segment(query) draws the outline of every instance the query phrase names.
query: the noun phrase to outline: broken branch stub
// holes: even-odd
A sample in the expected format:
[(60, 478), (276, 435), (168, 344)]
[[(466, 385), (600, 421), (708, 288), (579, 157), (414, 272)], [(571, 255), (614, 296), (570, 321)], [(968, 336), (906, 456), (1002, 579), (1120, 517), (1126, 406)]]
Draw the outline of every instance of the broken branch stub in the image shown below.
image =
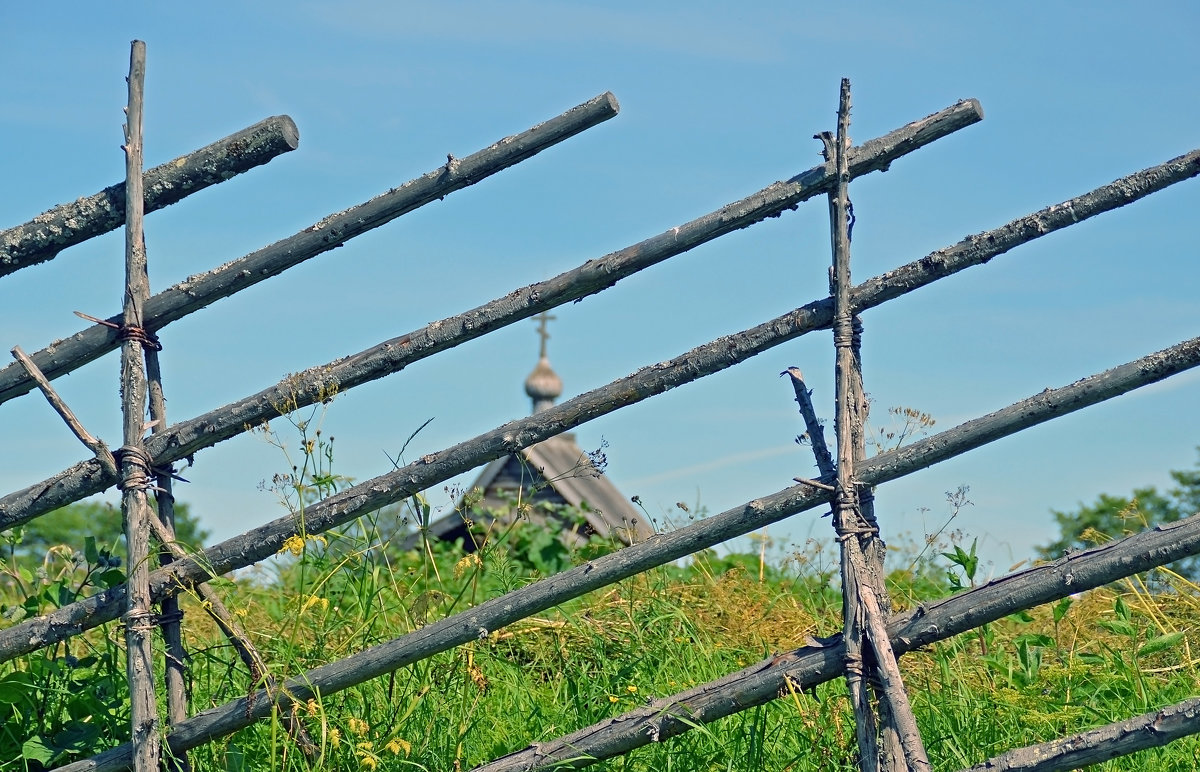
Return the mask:
[[(268, 118), (196, 151), (149, 170), (144, 175), (144, 206), (147, 213), (169, 206), (194, 193), (248, 171), (298, 147), (299, 139), (298, 129), (290, 116), (283, 115)], [(0, 276), (53, 259), (62, 250), (122, 226), (126, 217), (125, 182), (120, 182), (92, 195), (53, 208), (23, 224), (0, 232)]]

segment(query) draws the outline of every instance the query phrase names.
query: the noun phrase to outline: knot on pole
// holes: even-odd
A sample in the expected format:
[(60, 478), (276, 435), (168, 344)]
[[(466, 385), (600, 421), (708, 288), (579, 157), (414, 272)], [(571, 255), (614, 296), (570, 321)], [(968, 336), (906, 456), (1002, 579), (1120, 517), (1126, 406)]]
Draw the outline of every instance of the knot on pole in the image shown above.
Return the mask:
[(847, 491), (839, 490), (836, 496), (834, 525), (837, 541), (841, 543), (854, 536), (871, 535), (877, 535), (879, 531), (878, 526), (868, 521), (864, 516), (856, 498)]
[(155, 615), (148, 610), (139, 608), (130, 610), (121, 617), (122, 621), (128, 630), (144, 632), (153, 630), (156, 625), (155, 620)]
[(140, 489), (145, 490), (155, 487), (151, 484), (152, 464), (151, 458), (144, 449), (126, 445), (114, 451), (113, 455), (122, 467), (126, 467), (123, 479), (117, 484), (120, 490)]

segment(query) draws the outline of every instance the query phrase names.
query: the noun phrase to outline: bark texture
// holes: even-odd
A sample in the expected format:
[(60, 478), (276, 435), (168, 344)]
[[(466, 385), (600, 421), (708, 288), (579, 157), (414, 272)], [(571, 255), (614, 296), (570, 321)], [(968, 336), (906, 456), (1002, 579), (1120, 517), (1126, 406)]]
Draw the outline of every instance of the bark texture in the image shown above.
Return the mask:
[[(696, 727), (841, 676), (844, 649), (839, 641), (823, 647), (809, 646), (757, 663), (730, 675), (671, 696), (653, 699), (644, 707), (555, 739), (540, 742), (476, 768), (473, 772), (529, 772), (536, 770), (581, 768), (687, 732)], [(893, 617), (886, 630), (898, 655), (958, 635), (1017, 612), (1107, 584), (1186, 556), (1200, 554), (1200, 516), (1193, 517), (1062, 558), (1054, 563), (1032, 567)]]
[(153, 666), (153, 630), (149, 581), (149, 520), (152, 516), (146, 493), (152, 482), (143, 442), (147, 401), (147, 382), (142, 351), (145, 340), (132, 332), (142, 329), (142, 306), (149, 293), (147, 262), (143, 239), (142, 142), (143, 93), (146, 57), (145, 43), (136, 39), (131, 45), (127, 116), (125, 131), (126, 176), (125, 285), (122, 322), (121, 381), (124, 444), (120, 453), (122, 499), (128, 559), (126, 607), (124, 618), (134, 766), (136, 772), (158, 772), (161, 744)]
[[(271, 117), (203, 148), (147, 171), (144, 176), (144, 212), (152, 212), (178, 202), (186, 196), (250, 170), (298, 147), (299, 137), (297, 127), (289, 116)], [(26, 223), (0, 232), (0, 276), (52, 259), (62, 250), (122, 226), (126, 217), (126, 183), (121, 182), (92, 195), (53, 208)]]
[(1161, 746), (1185, 736), (1200, 733), (1200, 698), (1194, 698), (1135, 717), (1048, 742), (1009, 751), (961, 772), (1058, 772), (1077, 769), (1145, 749)]

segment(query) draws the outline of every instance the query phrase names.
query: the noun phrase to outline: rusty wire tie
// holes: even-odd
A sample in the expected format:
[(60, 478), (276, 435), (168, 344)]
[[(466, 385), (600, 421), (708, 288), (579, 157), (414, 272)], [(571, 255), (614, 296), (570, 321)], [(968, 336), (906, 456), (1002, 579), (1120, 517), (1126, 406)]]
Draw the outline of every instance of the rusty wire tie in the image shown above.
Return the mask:
[(140, 326), (119, 324), (111, 321), (94, 317), (76, 310), (74, 314), (88, 321), (102, 325), (118, 331), (118, 340), (122, 341), (133, 340), (139, 342), (146, 350), (162, 351), (163, 347), (156, 334)]

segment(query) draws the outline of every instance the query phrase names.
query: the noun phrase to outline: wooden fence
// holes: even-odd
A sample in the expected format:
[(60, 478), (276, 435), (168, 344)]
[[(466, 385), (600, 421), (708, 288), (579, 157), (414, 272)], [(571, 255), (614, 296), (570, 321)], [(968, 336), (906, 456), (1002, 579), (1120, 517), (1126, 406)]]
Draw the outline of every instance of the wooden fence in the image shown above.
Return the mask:
[[(854, 148), (848, 144), (849, 84), (843, 81), (838, 130), (817, 135), (825, 144), (827, 162), (664, 233), (334, 362), (304, 371), (236, 402), (172, 425), (165, 420), (155, 334), (177, 319), (495, 173), (616, 115), (618, 102), (608, 93), (411, 181), (243, 257), (152, 295), (146, 283), (141, 215), (298, 147), (298, 133), (288, 117), (274, 117), (180, 159), (142, 174), (140, 114), (144, 47), (135, 41), (131, 63), (126, 180), (0, 234), (0, 276), (52, 259), (62, 249), (125, 224), (127, 236), (127, 309), (73, 335), (0, 369), (0, 403), (40, 388), (95, 456), (0, 499), (1, 531), (116, 484), (123, 489), (131, 567), (129, 582), (0, 631), (0, 662), (12, 659), (116, 619), (125, 620), (132, 707), (131, 741), (62, 770), (158, 769), (163, 741), (173, 758), (318, 694), (328, 695), (479, 638), (557, 604), (812, 508), (831, 505), (842, 556), (846, 628), (843, 636), (805, 646), (571, 734), (512, 753), (477, 769), (493, 771), (584, 767), (838, 676), (846, 676), (853, 700), (863, 769), (929, 769), (896, 664), (896, 656), (1011, 614), (1200, 552), (1200, 518), (1188, 519), (1007, 576), (890, 618), (882, 583), (882, 544), (872, 504), (872, 488), (1045, 421), (1200, 365), (1200, 337), (1032, 397), (898, 449), (864, 457), (859, 313), (1038, 238), (1200, 174), (1200, 149), (976, 235), (857, 285), (849, 283), (849, 182), (983, 118), (979, 103), (968, 99)], [(837, 448), (817, 455), (821, 476), (605, 556), (292, 678), (193, 716), (187, 716), (180, 671), (167, 665), (167, 726), (160, 728), (149, 642), (153, 626), (163, 626), (170, 660), (183, 658), (175, 595), (199, 591), (253, 674), (267, 672), (252, 644), (204, 582), (277, 554), (302, 526), (290, 515), (189, 555), (176, 548), (149, 571), (149, 535), (171, 544), (170, 465), (276, 416), (281, 402), (304, 407), (520, 320), (611, 287), (621, 279), (722, 235), (783, 213), (820, 194), (828, 198), (834, 257), (830, 294), (747, 330), (726, 336), (329, 496), (306, 509), (303, 531), (318, 534), (575, 426), (721, 370), (809, 332), (832, 328), (837, 352)], [(1200, 731), (1193, 700), (1062, 740), (1012, 751), (975, 769), (1070, 769)], [(126, 434), (115, 453), (85, 430), (55, 395), (49, 381), (120, 347)], [(791, 370), (793, 385), (819, 451), (823, 446), (799, 371)], [(145, 505), (150, 486), (164, 490), (157, 515)], [(147, 403), (154, 433), (142, 438)]]

